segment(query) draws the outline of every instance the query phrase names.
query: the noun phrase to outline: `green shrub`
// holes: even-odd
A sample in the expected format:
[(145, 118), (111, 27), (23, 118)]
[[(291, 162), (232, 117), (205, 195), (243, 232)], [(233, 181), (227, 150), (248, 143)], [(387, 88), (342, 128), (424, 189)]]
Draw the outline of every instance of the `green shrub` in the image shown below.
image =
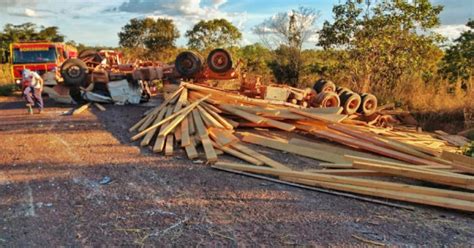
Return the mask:
[(0, 85), (0, 96), (8, 96), (12, 95), (12, 94), (15, 90), (16, 89), (16, 85), (14, 84), (7, 84), (3, 85)]

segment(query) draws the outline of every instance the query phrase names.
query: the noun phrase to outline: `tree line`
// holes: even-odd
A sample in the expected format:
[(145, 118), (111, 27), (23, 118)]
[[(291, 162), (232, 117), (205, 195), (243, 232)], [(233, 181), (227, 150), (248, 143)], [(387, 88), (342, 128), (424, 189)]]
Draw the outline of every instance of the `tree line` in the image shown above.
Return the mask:
[[(413, 102), (413, 96), (418, 93), (463, 97), (473, 93), (474, 53), (474, 21), (470, 20), (467, 24), (469, 29), (443, 49), (446, 39), (431, 30), (440, 25), (439, 15), (444, 7), (435, 5), (428, 0), (407, 1), (409, 0), (377, 1), (347, 0), (332, 7), (334, 21), (324, 21), (320, 30), (316, 29), (319, 13), (314, 9), (302, 7), (286, 12), (277, 14), (254, 27), (251, 31), (260, 38), (261, 42), (241, 47), (242, 35), (239, 29), (226, 19), (201, 20), (184, 33), (188, 49), (198, 50), (204, 54), (210, 50), (217, 47), (230, 49), (234, 57), (244, 62), (244, 70), (249, 74), (262, 76), (269, 81), (297, 86), (311, 86), (317, 78), (324, 77), (360, 92), (373, 92), (383, 100), (405, 103)], [(164, 18), (152, 19), (130, 19), (118, 34), (120, 47), (128, 58), (138, 58), (153, 59), (171, 62), (178, 53), (185, 48), (176, 46), (176, 41), (181, 35), (173, 20)], [(31, 24), (23, 26), (6, 26), (0, 40), (39, 37), (60, 41), (64, 39), (56, 27), (43, 28), (34, 34)]]

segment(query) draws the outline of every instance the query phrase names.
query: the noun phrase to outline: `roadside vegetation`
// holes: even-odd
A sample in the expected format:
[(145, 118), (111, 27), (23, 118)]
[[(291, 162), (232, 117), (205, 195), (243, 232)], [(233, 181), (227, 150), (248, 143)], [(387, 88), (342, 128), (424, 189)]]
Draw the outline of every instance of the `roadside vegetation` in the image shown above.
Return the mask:
[[(252, 29), (254, 33), (260, 37), (260, 42), (248, 45), (242, 45), (242, 32), (226, 19), (202, 20), (182, 35), (179, 31), (172, 19), (131, 19), (118, 34), (119, 40), (119, 49), (123, 51), (126, 59), (132, 61), (140, 59), (159, 60), (170, 63), (178, 53), (189, 48), (200, 52), (204, 55), (213, 48), (223, 47), (232, 51), (235, 61), (242, 60), (244, 69), (249, 79), (260, 75), (262, 82), (284, 83), (299, 87), (310, 87), (319, 78), (323, 77), (359, 92), (370, 92), (378, 96), (381, 103), (393, 103), (413, 111), (440, 113), (458, 111), (469, 105), (473, 105), (474, 41), (474, 21), (470, 21), (466, 24), (469, 28), (457, 40), (449, 41), (432, 30), (440, 25), (439, 15), (444, 8), (440, 5), (434, 5), (429, 0), (411, 1), (358, 1), (348, 0), (333, 6), (334, 21), (321, 23), (317, 10), (301, 7), (287, 12), (277, 13)], [(34, 39), (38, 38), (56, 41), (64, 41), (64, 36), (60, 34), (57, 27), (39, 27), (30, 23), (19, 25), (6, 25), (1, 34), (0, 56), (3, 56), (11, 41)], [(187, 47), (178, 47), (175, 42), (181, 35), (188, 39)], [(1, 68), (0, 83), (9, 82), (8, 77)], [(90, 48), (85, 45), (67, 41), (80, 50)], [(322, 26), (321, 30), (315, 27)]]

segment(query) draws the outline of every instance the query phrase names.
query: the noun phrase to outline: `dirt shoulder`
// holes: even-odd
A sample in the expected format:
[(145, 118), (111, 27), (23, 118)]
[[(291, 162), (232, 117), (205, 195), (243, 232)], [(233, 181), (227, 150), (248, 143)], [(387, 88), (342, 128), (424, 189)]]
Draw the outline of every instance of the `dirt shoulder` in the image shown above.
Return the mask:
[[(327, 246), (372, 245), (363, 239), (391, 245), (474, 246), (474, 215), (465, 213), (415, 205), (414, 211), (395, 208), (286, 186), (214, 170), (205, 165), (189, 162), (181, 150), (174, 158), (157, 155), (128, 142), (131, 135), (126, 131), (147, 108), (138, 106), (119, 106), (105, 105), (108, 111), (102, 112), (95, 109), (78, 116), (61, 116), (69, 107), (47, 102), (46, 114), (27, 116), (21, 99), (2, 97), (0, 104), (0, 246), (15, 247), (36, 246), (143, 246), (254, 246), (263, 244), (268, 246), (319, 245)], [(273, 153), (280, 161), (292, 164), (312, 164), (312, 160), (266, 150), (267, 154)], [(105, 175), (113, 180), (104, 186), (99, 183)]]

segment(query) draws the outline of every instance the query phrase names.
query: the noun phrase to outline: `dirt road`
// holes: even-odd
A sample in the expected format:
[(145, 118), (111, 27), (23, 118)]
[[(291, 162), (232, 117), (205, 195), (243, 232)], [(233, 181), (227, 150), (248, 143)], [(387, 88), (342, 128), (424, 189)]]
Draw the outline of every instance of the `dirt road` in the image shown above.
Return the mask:
[[(358, 245), (373, 245), (372, 241), (389, 245), (474, 246), (474, 215), (416, 205), (414, 211), (395, 208), (286, 186), (213, 170), (206, 165), (189, 162), (183, 154), (172, 157), (157, 155), (128, 142), (130, 135), (126, 130), (147, 108), (135, 106), (107, 106), (106, 113), (95, 110), (76, 116), (60, 116), (68, 107), (55, 106), (49, 101), (45, 114), (29, 116), (18, 98), (0, 98), (0, 247), (17, 247), (96, 246), (100, 245), (115, 246), (254, 246), (262, 244), (272, 246), (333, 245), (337, 246)], [(298, 157), (285, 155), (287, 162), (294, 163)], [(110, 183), (102, 185), (101, 180), (106, 176), (112, 179)]]

